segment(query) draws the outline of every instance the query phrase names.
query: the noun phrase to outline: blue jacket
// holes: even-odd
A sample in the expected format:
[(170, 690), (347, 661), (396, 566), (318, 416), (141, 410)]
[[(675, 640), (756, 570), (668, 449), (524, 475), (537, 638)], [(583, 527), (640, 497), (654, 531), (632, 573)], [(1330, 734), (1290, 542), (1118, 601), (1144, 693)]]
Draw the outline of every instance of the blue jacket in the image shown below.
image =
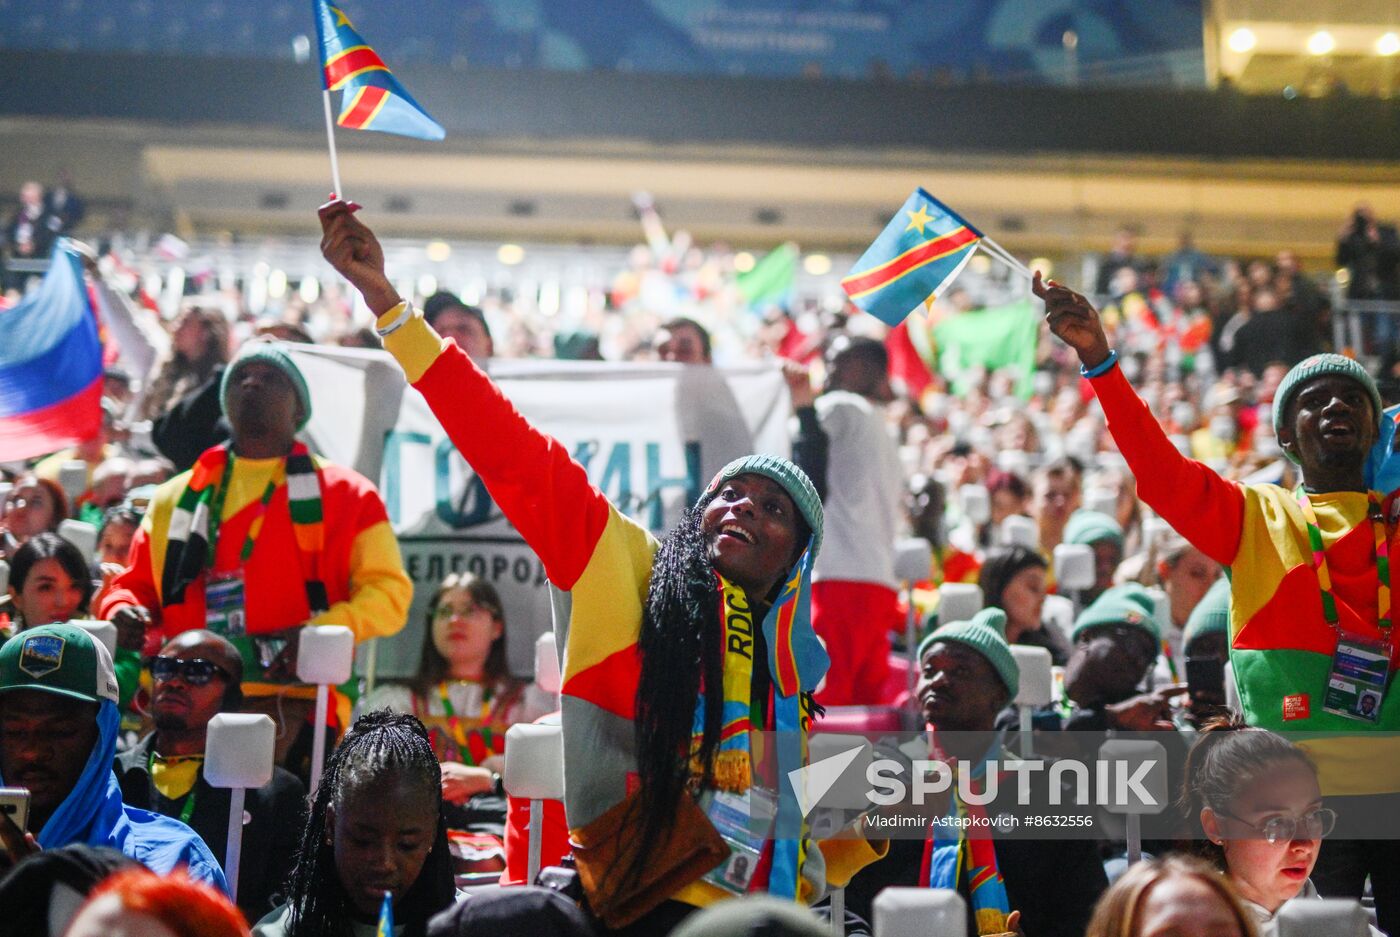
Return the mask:
[(99, 738), (76, 785), (35, 837), (43, 848), (55, 848), (75, 843), (111, 847), (138, 861), (158, 874), (166, 874), (178, 867), (187, 867), (190, 877), (229, 891), (222, 868), (204, 841), (188, 826), (172, 818), (124, 805), (120, 787), (112, 769), (119, 718), (116, 704), (103, 700), (98, 716)]

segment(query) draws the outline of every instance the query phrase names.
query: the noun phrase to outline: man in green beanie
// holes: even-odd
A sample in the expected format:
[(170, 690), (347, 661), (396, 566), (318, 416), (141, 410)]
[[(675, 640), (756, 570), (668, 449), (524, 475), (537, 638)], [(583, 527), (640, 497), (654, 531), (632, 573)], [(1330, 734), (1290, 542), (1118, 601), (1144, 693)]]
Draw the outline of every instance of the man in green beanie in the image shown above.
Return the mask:
[[(980, 866), (963, 833), (931, 825), (932, 834), (922, 839), (891, 838), (889, 857), (859, 874), (847, 889), (847, 907), (867, 920), (875, 895), (889, 886), (955, 888), (968, 903), (969, 933), (1013, 932), (1054, 937), (1078, 937), (1084, 933), (1094, 906), (1107, 883), (1095, 841), (995, 836), (989, 870)], [(915, 692), (939, 753), (934, 756), (954, 765), (976, 766), (974, 776), (998, 771), (997, 797), (982, 807), (961, 805), (969, 814), (983, 809), (988, 819), (1007, 814), (1067, 815), (1074, 806), (1050, 806), (1043, 770), (1029, 776), (1036, 780), (1030, 804), (1020, 804), (1017, 777), (1008, 768), (1021, 760), (1003, 746), (1003, 734), (995, 730), (998, 714), (1014, 699), (1020, 684), (1019, 668), (1004, 635), (1006, 616), (1001, 609), (987, 608), (968, 621), (944, 625), (925, 638), (919, 648), (920, 678)], [(973, 878), (993, 883), (971, 890), (968, 882)]]
[(359, 640), (395, 634), (404, 625), (412, 590), (384, 504), (373, 484), (356, 472), (313, 457), (296, 435), (311, 416), (311, 398), (305, 379), (288, 354), (277, 344), (254, 340), (226, 368), (221, 387), (222, 407), (232, 429), (231, 442), (205, 450), (192, 469), (159, 487), (132, 545), (131, 563), (102, 602), (98, 615), (117, 624), (122, 645), (151, 653), (169, 638), (191, 629), (209, 629), (235, 643), (244, 658), (246, 711), (266, 712), (293, 730), (279, 733), (278, 761), (284, 761), (314, 703), (314, 688), (295, 684), (295, 653), (300, 628), (307, 624), (348, 626)]
[(1109, 589), (1080, 614), (1071, 633), (1072, 653), (1065, 671), (1065, 695), (1074, 708), (1064, 728), (1083, 731), (1112, 729), (1144, 731), (1173, 728), (1169, 718), (1171, 699), (1185, 690), (1181, 686), (1170, 686), (1142, 694), (1137, 691), (1156, 661), (1160, 647), (1160, 636), (1154, 613), (1154, 600), (1142, 586), (1132, 584)]
[(1095, 559), (1095, 584), (1080, 597), (1083, 602), (1092, 602), (1112, 585), (1114, 574), (1123, 558), (1124, 544), (1124, 532), (1117, 520), (1104, 513), (1085, 509), (1077, 511), (1072, 515), (1065, 528), (1064, 543), (1089, 546), (1093, 550)]
[[(1382, 404), (1374, 379), (1357, 361), (1335, 354), (1313, 355), (1294, 366), (1282, 380), (1273, 400), (1273, 424), (1281, 449), (1300, 471), (1302, 484), (1293, 492), (1275, 485), (1233, 483), (1177, 452), (1150, 411), (1119, 369), (1096, 310), (1082, 295), (1037, 277), (1032, 288), (1045, 302), (1050, 330), (1076, 350), (1105, 414), (1110, 431), (1138, 482), (1138, 496), (1205, 554), (1231, 570), (1230, 658), (1245, 718), (1251, 725), (1310, 736), (1300, 743), (1317, 765), (1323, 794), (1343, 818), (1336, 834), (1324, 843), (1313, 879), (1323, 895), (1360, 897), (1368, 872), (1400, 867), (1400, 842), (1348, 842), (1348, 836), (1365, 833), (1366, 817), (1400, 812), (1400, 707), (1388, 694), (1397, 660), (1393, 638), (1389, 555), (1398, 544), (1394, 496), (1368, 490), (1364, 465), (1381, 428)], [(1400, 933), (1400, 877), (1372, 878), (1381, 930)], [(1360, 683), (1343, 677), (1350, 660), (1390, 660), (1385, 672)], [(1362, 709), (1361, 697), (1380, 693), (1383, 702)], [(1362, 745), (1358, 732), (1374, 736)]]

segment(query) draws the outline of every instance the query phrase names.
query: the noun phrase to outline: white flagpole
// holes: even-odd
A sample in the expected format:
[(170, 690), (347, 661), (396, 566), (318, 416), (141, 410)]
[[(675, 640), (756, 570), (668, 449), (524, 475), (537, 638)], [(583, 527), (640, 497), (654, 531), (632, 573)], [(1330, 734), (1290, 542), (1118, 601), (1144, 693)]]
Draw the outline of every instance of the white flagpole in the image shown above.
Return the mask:
[(1014, 270), (1021, 274), (1028, 280), (1033, 279), (1033, 274), (1027, 266), (989, 237), (983, 236), (981, 240), (982, 244), (987, 247), (992, 255), (1000, 259)]
[(331, 98), (329, 89), (323, 89), (323, 101), (331, 168), (335, 197), (344, 199), (345, 195), (341, 184), (336, 147), (334, 137)]

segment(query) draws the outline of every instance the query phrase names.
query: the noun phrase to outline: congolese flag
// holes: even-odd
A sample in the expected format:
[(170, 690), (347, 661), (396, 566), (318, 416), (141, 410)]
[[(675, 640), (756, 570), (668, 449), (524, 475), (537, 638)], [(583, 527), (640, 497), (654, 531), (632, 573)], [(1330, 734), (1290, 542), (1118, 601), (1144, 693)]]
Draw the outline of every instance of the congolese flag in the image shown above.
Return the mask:
[(928, 301), (956, 276), (970, 259), (982, 236), (979, 231), (920, 187), (915, 191), (842, 281), (842, 286), (854, 304), (892, 326), (904, 320), (911, 311)]
[(322, 66), (323, 85), (326, 89), (343, 91), (342, 108), (336, 123), (350, 129), (373, 130), (432, 140), (444, 139), (445, 131), (414, 99), (395, 78), (378, 54), (368, 46), (342, 11), (325, 0), (312, 0), (316, 20)]
[(97, 325), (82, 276), (79, 258), (60, 241), (52, 253), (50, 267), (39, 288), (8, 310), (0, 310), (0, 461), (17, 461), (45, 454), (96, 435), (101, 428), (102, 354)]
[(376, 933), (376, 937), (394, 937), (394, 921), (392, 893), (386, 891), (382, 901)]

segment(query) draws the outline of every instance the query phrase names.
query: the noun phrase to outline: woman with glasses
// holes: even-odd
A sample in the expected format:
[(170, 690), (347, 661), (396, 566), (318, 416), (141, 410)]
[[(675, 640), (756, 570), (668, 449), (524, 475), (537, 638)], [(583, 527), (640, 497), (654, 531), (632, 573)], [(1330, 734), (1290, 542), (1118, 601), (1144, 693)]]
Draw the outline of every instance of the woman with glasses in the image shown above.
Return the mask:
[[(363, 702), (365, 712), (383, 708), (416, 716), (428, 726), (430, 739), (442, 765), (443, 795), (448, 805), (448, 820), (452, 828), (473, 829), (480, 825), (472, 816), (482, 811), (467, 809), (468, 802), (479, 795), (503, 795), (496, 787), (503, 761), (505, 731), (516, 722), (529, 722), (558, 708), (552, 696), (511, 675), (507, 665), (504, 612), (498, 593), (490, 583), (470, 573), (447, 575), (430, 600), (419, 673), (411, 682), (382, 684)], [(498, 822), (503, 822), (504, 799), (487, 812), (503, 812)]]
[(1277, 914), (1286, 902), (1320, 897), (1309, 879), (1318, 856), (1322, 839), (1334, 829), (1337, 814), (1323, 804), (1315, 766), (1305, 753), (1278, 734), (1228, 718), (1208, 724), (1188, 755), (1186, 770), (1187, 783), (1183, 798), (1188, 814), (1198, 822), (1201, 849), (1229, 878), (1258, 925), (1261, 937), (1277, 934)]

